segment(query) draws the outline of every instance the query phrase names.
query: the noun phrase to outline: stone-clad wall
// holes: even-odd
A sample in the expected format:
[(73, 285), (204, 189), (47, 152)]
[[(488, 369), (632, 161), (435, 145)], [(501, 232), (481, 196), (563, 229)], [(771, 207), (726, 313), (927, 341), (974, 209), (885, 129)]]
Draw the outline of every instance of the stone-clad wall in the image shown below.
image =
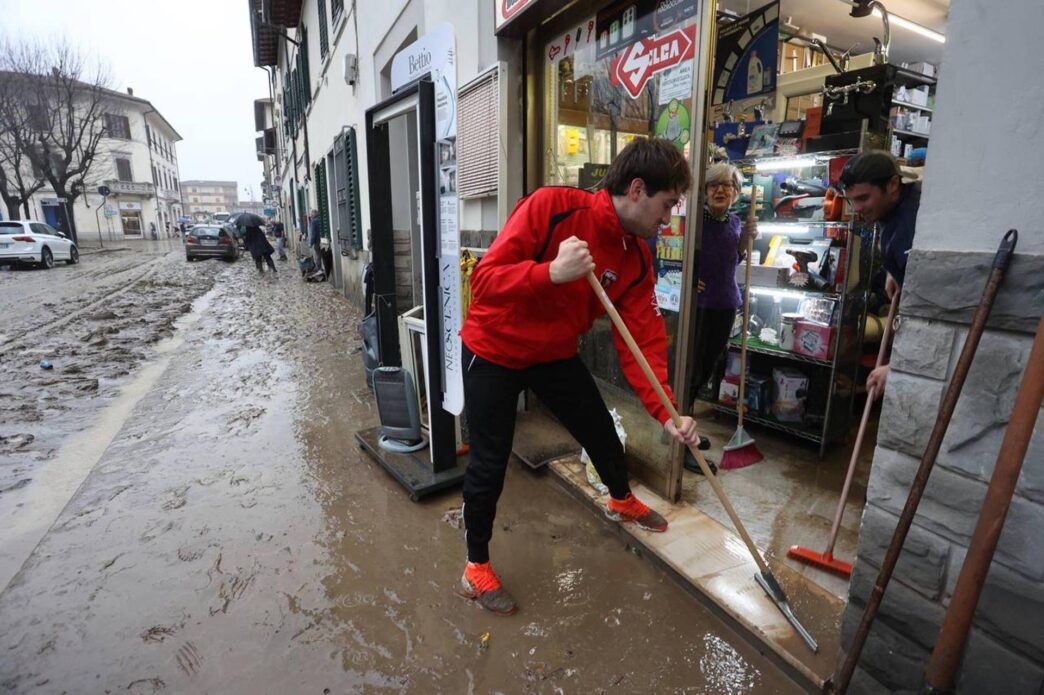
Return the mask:
[[(1019, 255), (1013, 263), (981, 343), (882, 606), (866, 644), (851, 692), (874, 693), (916, 691), (960, 570), (996, 458), (1044, 302), (1044, 256)], [(888, 382), (860, 534), (858, 555), (843, 627), (843, 646), (848, 648), (893, 533), (967, 333), (967, 324), (985, 285), (991, 254), (915, 250), (912, 254), (892, 356), (892, 374)], [(1038, 422), (979, 607), (958, 686), (961, 694), (1041, 695), (1044, 689), (1044, 420)]]

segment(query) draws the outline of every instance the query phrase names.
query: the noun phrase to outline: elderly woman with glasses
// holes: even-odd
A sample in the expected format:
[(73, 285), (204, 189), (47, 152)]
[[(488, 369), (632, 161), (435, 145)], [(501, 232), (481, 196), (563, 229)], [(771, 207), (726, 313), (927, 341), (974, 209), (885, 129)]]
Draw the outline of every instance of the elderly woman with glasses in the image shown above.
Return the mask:
[[(745, 254), (747, 236), (757, 237), (757, 223), (743, 223), (737, 215), (728, 211), (740, 194), (742, 183), (740, 171), (729, 163), (718, 163), (710, 166), (706, 172), (704, 217), (699, 256), (699, 271), (697, 283), (697, 331), (694, 357), (693, 394), (702, 388), (715, 372), (718, 362), (725, 351), (738, 309), (742, 304), (742, 298), (736, 279), (736, 269)], [(686, 469), (700, 472), (694, 458), (687, 454), (685, 464)], [(711, 443), (701, 436), (700, 449), (708, 449)]]

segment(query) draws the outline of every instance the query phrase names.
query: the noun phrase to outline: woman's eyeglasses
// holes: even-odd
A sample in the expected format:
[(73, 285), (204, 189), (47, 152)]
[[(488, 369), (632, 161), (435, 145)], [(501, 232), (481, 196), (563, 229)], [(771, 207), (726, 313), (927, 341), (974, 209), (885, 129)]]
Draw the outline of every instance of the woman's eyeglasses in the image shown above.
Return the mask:
[(727, 191), (735, 189), (734, 188), (733, 184), (728, 182), (719, 182), (715, 183), (708, 183), (706, 187), (711, 190), (718, 189), (723, 189)]

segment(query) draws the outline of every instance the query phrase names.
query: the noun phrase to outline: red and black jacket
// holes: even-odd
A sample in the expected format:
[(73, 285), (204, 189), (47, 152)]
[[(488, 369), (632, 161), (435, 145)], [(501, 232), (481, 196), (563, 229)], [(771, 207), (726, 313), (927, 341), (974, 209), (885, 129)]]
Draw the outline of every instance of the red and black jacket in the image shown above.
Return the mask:
[[(558, 285), (551, 283), (549, 269), (561, 242), (573, 235), (587, 242), (596, 265), (595, 273), (626, 323), (668, 396), (674, 398), (667, 383), (667, 341), (664, 323), (655, 298), (653, 266), (646, 242), (624, 231), (608, 191), (593, 193), (571, 187), (544, 187), (520, 201), (504, 227), (471, 276), (472, 299), (461, 333), (462, 340), (475, 355), (506, 368), (521, 369), (537, 363), (566, 359), (577, 354), (577, 340), (605, 310), (584, 278)], [(625, 375), (649, 413), (662, 424), (670, 417), (614, 326), (613, 337)]]

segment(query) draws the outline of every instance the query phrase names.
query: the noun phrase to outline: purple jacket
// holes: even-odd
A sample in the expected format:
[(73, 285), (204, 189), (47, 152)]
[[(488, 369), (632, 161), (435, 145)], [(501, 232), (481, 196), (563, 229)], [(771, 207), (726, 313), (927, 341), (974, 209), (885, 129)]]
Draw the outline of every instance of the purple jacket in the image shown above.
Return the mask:
[(741, 295), (735, 278), (737, 266), (740, 259), (739, 244), (742, 226), (738, 216), (730, 212), (723, 221), (714, 219), (705, 208), (701, 248), (699, 256), (699, 279), (705, 283), (704, 291), (698, 294), (698, 307), (722, 310), (736, 309), (742, 305)]

